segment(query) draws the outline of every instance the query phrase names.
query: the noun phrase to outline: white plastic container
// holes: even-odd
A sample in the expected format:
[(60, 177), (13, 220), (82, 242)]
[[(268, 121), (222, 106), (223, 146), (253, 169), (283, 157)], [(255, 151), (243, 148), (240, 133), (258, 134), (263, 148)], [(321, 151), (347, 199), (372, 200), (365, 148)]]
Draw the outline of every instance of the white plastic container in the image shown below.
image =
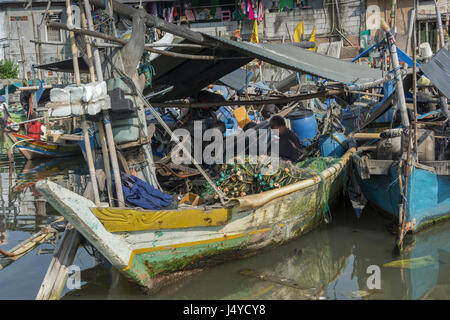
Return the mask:
[(419, 45), (420, 55), (421, 57), (425, 59), (430, 58), (433, 56), (433, 53), (429, 43), (428, 42), (424, 42)]

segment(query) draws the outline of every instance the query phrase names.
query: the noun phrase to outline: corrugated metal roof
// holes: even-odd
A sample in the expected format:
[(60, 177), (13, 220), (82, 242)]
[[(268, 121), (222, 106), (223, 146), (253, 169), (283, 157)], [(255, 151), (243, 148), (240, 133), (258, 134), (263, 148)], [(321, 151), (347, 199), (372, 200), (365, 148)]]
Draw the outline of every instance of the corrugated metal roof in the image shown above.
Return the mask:
[(424, 64), (420, 65), (420, 68), (432, 82), (441, 92), (443, 94), (450, 100), (450, 54), (448, 50), (443, 47), (437, 54), (430, 59), (430, 61)]
[(270, 63), (285, 68), (314, 75), (323, 78), (347, 84), (352, 83), (364, 83), (373, 81), (382, 78), (382, 74), (381, 70), (376, 69), (323, 55), (294, 46), (286, 44), (278, 44), (239, 42), (209, 35), (203, 34), (204, 37), (210, 38), (238, 51), (244, 54)]

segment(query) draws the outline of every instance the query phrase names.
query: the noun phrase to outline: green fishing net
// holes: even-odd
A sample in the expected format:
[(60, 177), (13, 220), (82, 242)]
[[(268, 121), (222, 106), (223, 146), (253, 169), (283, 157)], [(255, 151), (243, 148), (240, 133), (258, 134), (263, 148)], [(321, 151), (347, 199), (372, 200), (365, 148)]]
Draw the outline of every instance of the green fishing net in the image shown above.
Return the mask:
[[(309, 158), (295, 164), (293, 164), (289, 161), (279, 160), (278, 166), (271, 162), (271, 158), (266, 156), (250, 157), (243, 158), (235, 157), (232, 162), (222, 165), (216, 178), (216, 186), (220, 190), (229, 198), (247, 196), (245, 195), (255, 194), (283, 187), (316, 176), (320, 176), (319, 195), (318, 201), (325, 214), (329, 214), (329, 210), (327, 202), (328, 197), (328, 193), (326, 189), (325, 179), (321, 176), (321, 172), (338, 162), (340, 158), (328, 157)], [(214, 189), (210, 185), (206, 185), (201, 196), (206, 200), (216, 197)]]

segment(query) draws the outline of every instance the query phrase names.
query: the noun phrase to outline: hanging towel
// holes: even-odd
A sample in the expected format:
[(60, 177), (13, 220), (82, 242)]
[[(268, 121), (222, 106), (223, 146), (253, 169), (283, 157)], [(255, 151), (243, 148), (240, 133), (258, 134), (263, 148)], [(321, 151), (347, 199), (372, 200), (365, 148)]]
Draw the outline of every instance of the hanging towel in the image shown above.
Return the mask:
[[(125, 201), (130, 204), (140, 207), (144, 209), (159, 210), (167, 206), (172, 202), (173, 198), (172, 196), (161, 191), (155, 188), (146, 182), (132, 175), (128, 175), (124, 172), (120, 172), (123, 192)], [(111, 175), (114, 183), (114, 177), (113, 172)], [(115, 184), (112, 189), (115, 190)]]

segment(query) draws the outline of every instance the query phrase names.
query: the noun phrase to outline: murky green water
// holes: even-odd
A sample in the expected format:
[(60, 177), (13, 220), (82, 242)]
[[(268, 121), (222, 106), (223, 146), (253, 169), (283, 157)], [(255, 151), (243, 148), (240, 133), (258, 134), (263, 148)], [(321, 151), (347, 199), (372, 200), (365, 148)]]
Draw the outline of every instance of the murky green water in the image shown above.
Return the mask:
[[(156, 296), (145, 296), (137, 287), (122, 276), (107, 263), (102, 263), (90, 255), (90, 248), (79, 248), (74, 263), (81, 268), (81, 288), (73, 290), (64, 289), (63, 299), (450, 299), (450, 222), (443, 223), (419, 233), (412, 238), (402, 257), (395, 256), (392, 252), (395, 236), (387, 231), (385, 225), (390, 222), (370, 209), (366, 209), (358, 221), (351, 208), (342, 204), (333, 210), (333, 221), (297, 240), (250, 258), (229, 262), (215, 267), (168, 288)], [(56, 219), (57, 213), (41, 199), (34, 189), (34, 183), (40, 179), (49, 178), (75, 190), (85, 182), (87, 170), (82, 159), (66, 159), (35, 163), (16, 162), (16, 171), (11, 171), (4, 167), (0, 171), (2, 200), (0, 210), (0, 247), (5, 250), (10, 249), (39, 230), (41, 226)], [(0, 299), (34, 299), (46, 272), (58, 239), (40, 246), (23, 257), (0, 270)], [(411, 268), (388, 268), (381, 265), (401, 258), (407, 259), (428, 257), (425, 263), (414, 263)], [(240, 274), (241, 269), (250, 269), (257, 274), (266, 276), (266, 281)], [(376, 282), (379, 273), (379, 290)]]

